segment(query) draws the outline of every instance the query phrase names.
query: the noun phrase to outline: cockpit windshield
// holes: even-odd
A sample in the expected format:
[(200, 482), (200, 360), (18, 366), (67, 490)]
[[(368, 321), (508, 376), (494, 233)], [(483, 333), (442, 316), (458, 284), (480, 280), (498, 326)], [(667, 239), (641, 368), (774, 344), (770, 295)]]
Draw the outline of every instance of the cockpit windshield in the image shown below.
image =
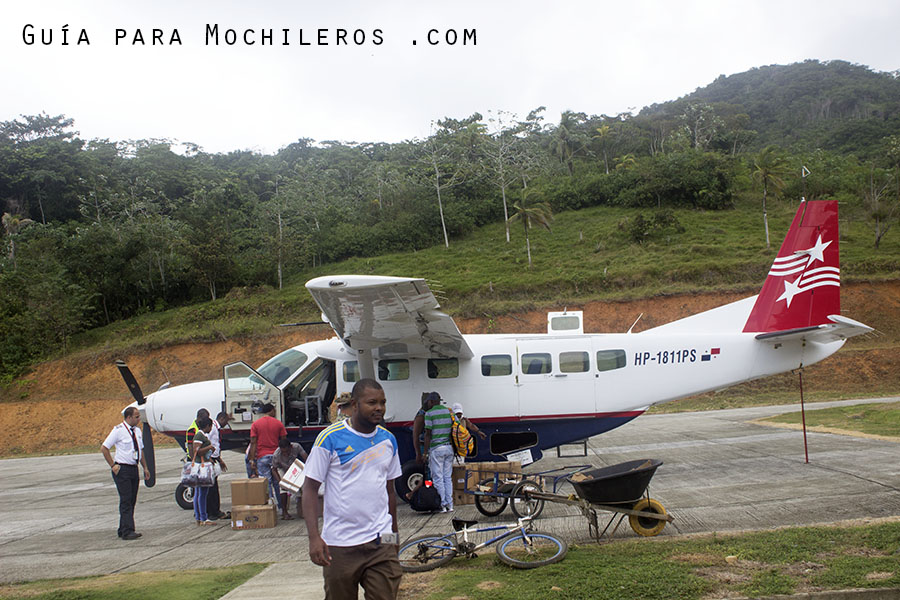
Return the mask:
[(281, 386), (287, 379), (291, 375), (307, 362), (308, 358), (304, 353), (293, 349), (289, 349), (281, 353), (270, 359), (257, 370), (263, 377), (277, 386)]

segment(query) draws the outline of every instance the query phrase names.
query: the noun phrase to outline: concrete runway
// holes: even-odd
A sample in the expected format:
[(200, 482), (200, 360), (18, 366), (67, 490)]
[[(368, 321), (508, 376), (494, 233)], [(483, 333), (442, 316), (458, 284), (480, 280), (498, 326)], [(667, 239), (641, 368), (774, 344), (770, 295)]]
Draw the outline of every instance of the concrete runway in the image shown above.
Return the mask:
[[(643, 416), (625, 426), (588, 441), (588, 457), (556, 458), (555, 451), (525, 471), (541, 471), (561, 466), (590, 463), (599, 466), (640, 458), (659, 458), (665, 461), (650, 484), (651, 496), (661, 502), (676, 519), (660, 535), (766, 528), (900, 515), (900, 444), (831, 434), (808, 434), (810, 463), (805, 465), (802, 432), (770, 428), (748, 423), (760, 417), (799, 409), (797, 405), (664, 415)], [(122, 542), (115, 535), (118, 520), (116, 491), (101, 454), (1, 460), (0, 469), (0, 582), (127, 572), (235, 565), (250, 562), (295, 563), (295, 577), (308, 581), (321, 596), (321, 581), (318, 569), (308, 562), (305, 526), (301, 521), (281, 522), (271, 530), (232, 531), (227, 522), (217, 527), (196, 527), (191, 512), (178, 508), (173, 495), (180, 471), (180, 450), (168, 449), (157, 453), (158, 481), (152, 490), (141, 486), (135, 518), (142, 539)], [(587, 522), (577, 509), (560, 505), (547, 505), (538, 528), (560, 534), (569, 541), (588, 538)], [(447, 527), (448, 515), (419, 515), (404, 505), (400, 508), (401, 538), (405, 539)], [(228, 452), (225, 457), (233, 471), (220, 480), (224, 508), (230, 507), (229, 479), (244, 477), (242, 455)], [(472, 505), (457, 507), (454, 516), (487, 520)], [(634, 537), (626, 522), (615, 537)], [(816, 408), (864, 401), (814, 404)], [(508, 510), (495, 520), (511, 520), (513, 515)], [(563, 450), (572, 454), (577, 448), (571, 445)]]

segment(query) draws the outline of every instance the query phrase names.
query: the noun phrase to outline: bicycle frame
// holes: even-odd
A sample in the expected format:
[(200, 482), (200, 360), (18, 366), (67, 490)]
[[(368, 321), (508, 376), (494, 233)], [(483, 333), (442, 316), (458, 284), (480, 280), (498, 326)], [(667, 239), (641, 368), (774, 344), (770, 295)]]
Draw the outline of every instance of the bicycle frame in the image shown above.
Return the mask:
[[(462, 528), (444, 536), (444, 539), (454, 536), (456, 543), (455, 545), (458, 552), (470, 555), (511, 535), (518, 530), (527, 538), (528, 530), (527, 525), (530, 525), (531, 517), (518, 518), (517, 523), (510, 523), (487, 527), (480, 527), (470, 528), (464, 524)], [(505, 530), (505, 532), (484, 542), (469, 547), (468, 537), (469, 533), (482, 533), (500, 530)], [(459, 542), (458, 538), (461, 533), (463, 538), (462, 543)]]

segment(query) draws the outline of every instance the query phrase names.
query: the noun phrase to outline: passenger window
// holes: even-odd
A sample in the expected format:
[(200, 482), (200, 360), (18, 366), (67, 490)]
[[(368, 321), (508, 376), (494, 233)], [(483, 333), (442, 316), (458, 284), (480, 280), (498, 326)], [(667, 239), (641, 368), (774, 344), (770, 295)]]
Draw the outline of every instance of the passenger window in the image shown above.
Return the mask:
[(570, 373), (587, 372), (589, 369), (589, 356), (587, 352), (562, 352), (559, 356), (559, 370), (564, 373)]
[(459, 374), (459, 365), (457, 357), (448, 359), (428, 359), (427, 364), (427, 374), (430, 379), (456, 378)]
[(380, 360), (378, 363), (378, 379), (382, 381), (386, 381), (405, 380), (409, 378), (409, 364), (407, 359), (391, 359), (387, 360)]
[(597, 352), (597, 367), (598, 371), (607, 371), (622, 368), (626, 366), (626, 358), (625, 351), (620, 349), (616, 349), (614, 350), (602, 350)]
[(579, 329), (581, 322), (580, 318), (577, 316), (559, 316), (551, 318), (551, 327), (553, 331), (558, 331), (575, 330)]
[(510, 355), (484, 355), (481, 360), (481, 368), (483, 376), (507, 376), (512, 374), (512, 360)]
[(360, 376), (358, 362), (353, 361), (343, 363), (343, 378), (344, 382), (354, 383), (360, 379)]
[(523, 354), (521, 360), (522, 374), (543, 374), (551, 372), (551, 357), (549, 353), (532, 353), (530, 354)]

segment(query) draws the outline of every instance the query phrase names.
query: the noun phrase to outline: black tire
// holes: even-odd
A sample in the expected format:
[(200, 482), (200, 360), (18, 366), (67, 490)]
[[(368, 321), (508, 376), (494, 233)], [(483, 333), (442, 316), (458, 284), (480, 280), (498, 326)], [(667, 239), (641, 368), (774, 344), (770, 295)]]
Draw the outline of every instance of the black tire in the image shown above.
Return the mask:
[(529, 516), (536, 519), (541, 513), (544, 508), (545, 501), (541, 499), (527, 498), (525, 492), (539, 492), (544, 491), (537, 481), (525, 479), (518, 483), (512, 490), (509, 504), (512, 511), (516, 516), (521, 518)]
[[(634, 531), (641, 536), (650, 537), (658, 535), (666, 525), (668, 521), (632, 515), (629, 518), (629, 524)], [(654, 499), (647, 498), (643, 498), (632, 507), (633, 510), (659, 514), (664, 516), (667, 514), (663, 505)]]
[[(486, 516), (496, 516), (502, 513), (506, 506), (509, 499), (505, 496), (496, 496), (475, 494), (474, 500), (477, 510)], [(487, 479), (480, 482), (481, 486), (492, 486), (494, 479)]]
[(496, 551), (501, 561), (515, 568), (528, 569), (547, 565), (561, 561), (567, 555), (568, 547), (566, 542), (548, 533), (532, 532), (527, 534), (528, 543), (521, 532), (503, 540), (497, 546)]
[(401, 569), (405, 572), (422, 572), (434, 569), (451, 561), (457, 554), (452, 537), (444, 536), (424, 536), (407, 542), (401, 546), (398, 553)]
[(395, 490), (398, 496), (405, 502), (409, 503), (409, 499), (405, 495), (416, 487), (425, 478), (425, 467), (412, 460), (405, 463), (402, 467), (402, 472), (401, 476), (395, 480)]
[(186, 486), (180, 483), (176, 486), (175, 495), (175, 499), (177, 504), (184, 510), (193, 510), (193, 502), (194, 488), (190, 486)]

